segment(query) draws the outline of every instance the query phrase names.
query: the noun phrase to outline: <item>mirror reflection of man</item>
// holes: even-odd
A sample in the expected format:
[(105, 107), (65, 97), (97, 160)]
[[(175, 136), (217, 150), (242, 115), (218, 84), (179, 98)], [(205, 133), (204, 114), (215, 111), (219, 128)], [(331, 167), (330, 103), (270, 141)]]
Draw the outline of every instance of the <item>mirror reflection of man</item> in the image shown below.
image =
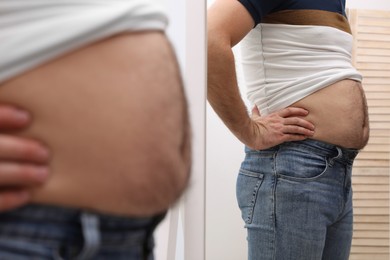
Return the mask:
[(5, 10), (0, 17), (1, 52), (0, 71), (0, 259), (153, 259), (153, 232), (167, 211), (183, 192), (188, 182), (190, 167), (190, 137), (186, 98), (178, 64), (172, 47), (165, 33), (168, 18), (162, 9), (153, 2), (143, 0), (89, 1), (26, 1), (22, 2), (3, 1)]
[[(275, 259), (313, 260), (318, 259), (348, 259), (352, 236), (352, 216), (351, 167), (356, 154), (368, 141), (369, 132), (366, 100), (361, 84), (362, 77), (351, 65), (352, 36), (345, 12), (345, 0), (318, 1), (262, 0), (217, 0), (208, 10), (208, 101), (225, 124), (240, 141), (246, 145), (246, 157), (241, 166), (237, 181), (237, 199), (248, 234), (248, 254), (250, 260)], [(254, 107), (250, 116), (239, 94), (233, 55), (231, 48), (242, 41), (242, 59), (248, 99)]]

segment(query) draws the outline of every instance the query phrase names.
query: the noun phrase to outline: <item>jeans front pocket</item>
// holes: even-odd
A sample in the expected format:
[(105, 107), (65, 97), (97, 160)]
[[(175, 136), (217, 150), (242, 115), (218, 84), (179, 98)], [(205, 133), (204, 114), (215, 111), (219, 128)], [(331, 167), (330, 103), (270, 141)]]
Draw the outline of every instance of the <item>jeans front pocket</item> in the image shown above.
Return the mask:
[(252, 223), (254, 208), (256, 203), (258, 192), (263, 181), (264, 175), (261, 173), (240, 169), (239, 174), (237, 179), (236, 190), (236, 194), (239, 207), (241, 211), (242, 218), (246, 224)]
[(327, 170), (329, 166), (327, 157), (307, 150), (302, 149), (298, 149), (294, 147), (294, 148), (287, 149), (279, 151), (275, 159), (276, 165), (276, 170), (277, 176), (283, 179), (286, 179), (298, 181), (307, 181), (314, 180), (322, 176)]

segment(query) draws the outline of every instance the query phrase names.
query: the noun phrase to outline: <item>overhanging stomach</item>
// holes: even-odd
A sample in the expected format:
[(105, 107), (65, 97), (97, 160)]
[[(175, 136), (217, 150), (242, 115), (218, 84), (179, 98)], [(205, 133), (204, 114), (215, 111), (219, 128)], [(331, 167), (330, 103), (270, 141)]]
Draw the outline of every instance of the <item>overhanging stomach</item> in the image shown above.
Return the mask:
[(172, 55), (163, 34), (151, 32), (117, 36), (89, 46), (39, 67), (0, 86), (0, 102), (13, 104), (26, 109), (33, 115), (33, 122), (29, 128), (22, 132), (14, 134), (36, 138), (47, 144), (52, 152), (53, 157), (50, 163), (51, 176), (48, 182), (40, 188), (34, 191), (34, 202), (86, 208), (121, 215), (147, 215), (162, 211), (174, 201), (184, 186), (188, 175), (187, 168), (180, 152), (184, 136), (183, 121), (183, 100), (181, 87)]
[(360, 83), (352, 80), (342, 80), (324, 88), (310, 95), (291, 105), (292, 106), (305, 108), (310, 112), (306, 119), (313, 123), (316, 127), (313, 139), (320, 140), (347, 148), (361, 149), (365, 146), (368, 140), (369, 136), (368, 115), (366, 101), (363, 89)]

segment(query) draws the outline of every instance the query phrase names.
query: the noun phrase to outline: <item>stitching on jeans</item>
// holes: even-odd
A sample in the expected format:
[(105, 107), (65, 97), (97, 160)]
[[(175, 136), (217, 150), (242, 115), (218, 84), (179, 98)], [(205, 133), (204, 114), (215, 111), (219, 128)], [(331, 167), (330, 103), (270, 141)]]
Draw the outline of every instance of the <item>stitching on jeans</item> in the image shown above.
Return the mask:
[(273, 220), (272, 218), (273, 224), (273, 239), (272, 243), (273, 249), (273, 260), (275, 260), (276, 256), (276, 189), (277, 181), (276, 164), (276, 160), (277, 152), (275, 152), (273, 158), (273, 177), (272, 204), (272, 214)]
[(333, 167), (334, 163), (334, 161), (342, 157), (343, 155), (343, 154), (342, 150), (338, 147), (336, 147), (338, 153), (337, 156), (335, 156), (329, 159), (329, 166), (332, 167)]
[(247, 215), (248, 216), (245, 216), (244, 222), (247, 224), (251, 224), (253, 220), (255, 210), (254, 209), (256, 205), (256, 202), (258, 198), (258, 193), (264, 179), (264, 175), (265, 174), (256, 172), (243, 169), (240, 169), (239, 173), (239, 177), (240, 175), (243, 177), (257, 179), (256, 184), (253, 190), (250, 203), (248, 207), (249, 207), (249, 211)]

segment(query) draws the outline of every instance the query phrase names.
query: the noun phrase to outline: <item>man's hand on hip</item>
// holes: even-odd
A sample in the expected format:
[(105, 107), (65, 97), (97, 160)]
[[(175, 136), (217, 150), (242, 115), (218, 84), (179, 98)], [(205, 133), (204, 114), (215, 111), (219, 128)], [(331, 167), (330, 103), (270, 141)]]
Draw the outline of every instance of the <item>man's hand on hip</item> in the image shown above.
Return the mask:
[(0, 105), (0, 211), (9, 210), (20, 206), (28, 202), (30, 198), (29, 188), (41, 185), (48, 178), (48, 169), (47, 165), (49, 158), (49, 153), (47, 149), (37, 141), (5, 133), (11, 130), (18, 130), (27, 127), (30, 122), (29, 114), (26, 112), (8, 105)]
[(309, 112), (303, 108), (289, 107), (262, 117), (257, 107), (255, 106), (252, 111), (251, 121), (246, 139), (245, 144), (249, 147), (256, 150), (265, 149), (269, 148), (284, 142), (293, 141), (301, 141), (314, 135), (315, 126), (312, 123), (302, 118), (307, 116)]

